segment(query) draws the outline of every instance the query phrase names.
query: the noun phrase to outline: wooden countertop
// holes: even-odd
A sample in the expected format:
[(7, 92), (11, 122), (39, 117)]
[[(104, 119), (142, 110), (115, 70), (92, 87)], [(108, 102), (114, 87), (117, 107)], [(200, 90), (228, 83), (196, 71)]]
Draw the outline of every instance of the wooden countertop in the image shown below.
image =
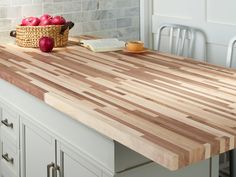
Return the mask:
[[(232, 70), (183, 58), (149, 52), (142, 55), (127, 55), (122, 52), (98, 53), (93, 53), (82, 47), (71, 45), (64, 49), (57, 49), (51, 54), (42, 53), (36, 49), (25, 49), (12, 45), (0, 45), (0, 77), (42, 100), (49, 105), (67, 114), (78, 121), (115, 140), (167, 168), (171, 170), (176, 170), (199, 161), (227, 151), (236, 147), (235, 139), (236, 135), (236, 70)], [(80, 117), (80, 111), (88, 112), (88, 117)]]

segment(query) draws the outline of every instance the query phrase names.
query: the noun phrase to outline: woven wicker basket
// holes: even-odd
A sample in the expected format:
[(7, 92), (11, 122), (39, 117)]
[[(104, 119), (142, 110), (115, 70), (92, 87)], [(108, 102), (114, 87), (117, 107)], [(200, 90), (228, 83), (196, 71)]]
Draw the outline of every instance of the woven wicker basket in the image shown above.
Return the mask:
[(14, 37), (16, 37), (16, 44), (19, 46), (27, 48), (35, 48), (39, 47), (39, 41), (41, 37), (50, 37), (54, 39), (54, 47), (63, 47), (67, 45), (69, 33), (69, 29), (70, 29), (75, 25), (71, 22), (64, 25), (60, 25), (40, 26), (16, 26), (16, 30), (13, 31), (12, 30), (10, 35)]

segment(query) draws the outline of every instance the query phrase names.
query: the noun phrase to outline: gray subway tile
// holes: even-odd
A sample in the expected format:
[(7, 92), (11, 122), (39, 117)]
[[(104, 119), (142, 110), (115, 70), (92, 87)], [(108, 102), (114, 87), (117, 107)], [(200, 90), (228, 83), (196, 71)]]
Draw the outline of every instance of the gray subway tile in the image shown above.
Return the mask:
[(139, 37), (139, 26), (140, 22), (139, 17), (139, 0), (0, 0), (0, 31), (2, 32), (6, 31), (7, 33), (11, 28), (15, 28), (15, 25), (21, 23), (22, 17), (29, 16), (40, 16), (44, 13), (48, 13), (52, 15), (61, 15), (66, 18), (66, 20), (75, 22), (75, 26), (70, 32), (71, 35), (88, 34), (92, 34), (107, 37), (115, 37), (123, 39), (131, 39)]

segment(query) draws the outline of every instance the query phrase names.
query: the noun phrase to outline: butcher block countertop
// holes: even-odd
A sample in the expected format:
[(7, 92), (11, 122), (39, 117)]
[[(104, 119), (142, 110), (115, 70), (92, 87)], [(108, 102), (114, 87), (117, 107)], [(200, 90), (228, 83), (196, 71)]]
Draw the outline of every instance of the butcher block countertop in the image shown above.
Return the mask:
[[(65, 49), (56, 49), (51, 54), (43, 53), (36, 49), (26, 49), (11, 45), (0, 45), (0, 77), (40, 99), (49, 105), (108, 137), (124, 145), (163, 166), (171, 170), (176, 170), (227, 151), (236, 147), (235, 139), (236, 135), (236, 70), (231, 70), (223, 67), (207, 64), (189, 59), (151, 52), (140, 55), (126, 54), (122, 52), (94, 53), (84, 48), (72, 44)], [(81, 111), (87, 113), (88, 117), (80, 116)]]

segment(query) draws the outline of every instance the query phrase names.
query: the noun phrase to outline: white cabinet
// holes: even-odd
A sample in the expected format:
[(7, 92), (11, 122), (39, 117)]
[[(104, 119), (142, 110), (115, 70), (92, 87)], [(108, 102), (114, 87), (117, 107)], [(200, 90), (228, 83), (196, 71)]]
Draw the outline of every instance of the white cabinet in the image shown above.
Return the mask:
[(55, 156), (55, 140), (48, 134), (47, 133), (26, 120), (22, 119), (21, 130), (21, 143), (22, 171), (22, 176), (25, 177), (47, 177), (47, 166), (53, 162), (54, 162)]

